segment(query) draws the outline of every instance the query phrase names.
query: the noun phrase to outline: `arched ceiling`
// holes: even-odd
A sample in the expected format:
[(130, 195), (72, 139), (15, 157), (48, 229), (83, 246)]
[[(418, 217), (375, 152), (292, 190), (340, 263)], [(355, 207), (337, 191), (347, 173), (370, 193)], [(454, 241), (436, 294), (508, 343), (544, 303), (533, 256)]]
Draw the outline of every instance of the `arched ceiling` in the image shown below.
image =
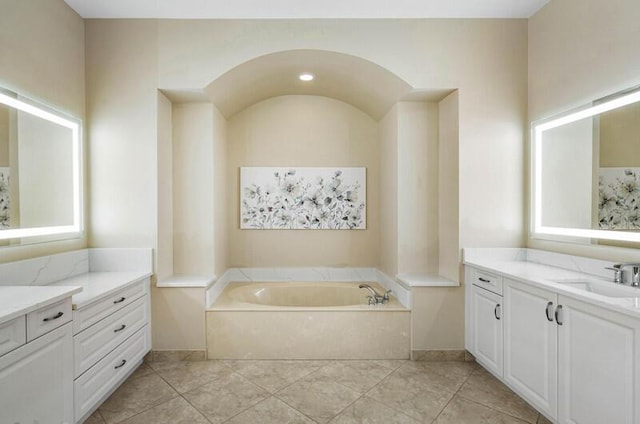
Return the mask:
[[(246, 62), (230, 70), (215, 80), (204, 89), (205, 94), (218, 108), (227, 119), (251, 105), (269, 98), (284, 95), (318, 95), (333, 98), (350, 104), (378, 120), (385, 114), (394, 103), (410, 96), (413, 90), (410, 85), (386, 69), (374, 63), (351, 55), (321, 50), (294, 50), (265, 55)], [(316, 78), (309, 82), (300, 81), (298, 77), (301, 72), (311, 72)]]

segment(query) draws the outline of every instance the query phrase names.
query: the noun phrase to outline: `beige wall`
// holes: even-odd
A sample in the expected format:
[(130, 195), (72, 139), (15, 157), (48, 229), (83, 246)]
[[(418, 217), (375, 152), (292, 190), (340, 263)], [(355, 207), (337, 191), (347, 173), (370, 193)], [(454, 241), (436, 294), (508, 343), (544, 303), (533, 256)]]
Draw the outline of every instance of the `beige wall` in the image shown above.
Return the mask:
[[(615, 0), (604, 2), (597, 0), (553, 0), (529, 20), (529, 119), (535, 120), (585, 104), (593, 100), (636, 85), (640, 84), (640, 58), (638, 54), (637, 41), (640, 37), (640, 27), (637, 19), (640, 14), (640, 2), (633, 0)], [(527, 245), (531, 247), (618, 261), (631, 260), (640, 260), (640, 252), (636, 249), (621, 249), (609, 247), (581, 245), (529, 239)]]
[(173, 244), (174, 248), (173, 265), (175, 274), (213, 275), (214, 258), (213, 161), (213, 112), (212, 105), (208, 103), (183, 103), (173, 105)]
[[(229, 265), (237, 267), (274, 266), (377, 266), (379, 237), (379, 157), (377, 125), (373, 119), (359, 110), (345, 103), (324, 97), (310, 96), (281, 96), (258, 103), (229, 119), (228, 126), (228, 145), (227, 176), (229, 184), (228, 209)], [(241, 166), (324, 167), (344, 166), (367, 168), (367, 228), (363, 230), (341, 231), (285, 230), (239, 230), (239, 170)]]
[[(260, 55), (291, 49), (314, 48), (356, 55), (386, 68), (417, 88), (459, 88), (459, 145), (460, 246), (521, 246), (524, 240), (523, 227), (523, 154), (527, 91), (527, 20), (480, 20), (254, 20), (200, 21), (165, 20), (158, 23), (158, 74), (160, 88), (202, 88), (233, 67)], [(492, 186), (492, 190), (478, 189)]]
[(156, 247), (158, 214), (157, 201), (157, 145), (158, 141), (157, 110), (157, 62), (155, 45), (157, 36), (157, 25), (156, 21), (136, 20), (86, 20), (87, 117), (90, 123), (87, 134), (89, 150), (89, 195), (91, 206), (89, 244), (94, 247)]
[(227, 121), (215, 106), (212, 106), (213, 144), (213, 209), (214, 265), (214, 272), (217, 276), (221, 276), (228, 267), (228, 209), (226, 205), (229, 200), (229, 194), (227, 166)]
[(204, 350), (206, 345), (205, 340), (205, 301), (204, 288), (158, 288), (154, 286), (151, 291), (152, 301), (152, 350)]
[(439, 160), (438, 177), (438, 236), (439, 242), (438, 269), (441, 276), (457, 281), (464, 274), (460, 273), (459, 214), (459, 159), (458, 148), (459, 143), (458, 92), (456, 91), (439, 102), (438, 107), (439, 130), (438, 151)]
[(421, 287), (412, 289), (412, 311), (411, 315), (412, 331), (412, 351), (429, 350), (455, 350), (464, 348), (464, 298), (465, 294), (463, 287)]
[(601, 115), (599, 122), (600, 137), (599, 154), (599, 163), (601, 167), (640, 167), (640, 103), (636, 103)]
[(388, 275), (394, 277), (398, 272), (398, 143), (398, 106), (396, 103), (379, 123), (380, 165), (380, 247), (380, 269)]
[[(62, 0), (2, 0), (0, 22), (0, 85), (21, 94), (35, 99), (84, 120), (85, 112), (84, 21)], [(5, 262), (67, 251), (85, 247), (87, 243), (85, 238), (20, 246), (0, 249), (0, 262)]]
[(156, 264), (156, 274), (159, 281), (174, 275), (173, 259), (174, 255), (173, 236), (173, 222), (174, 216), (173, 207), (173, 131), (172, 102), (162, 93), (158, 91), (158, 118), (157, 122), (158, 128), (157, 154), (158, 160), (157, 169), (158, 177), (158, 214)]
[(397, 163), (398, 175), (397, 179), (398, 229), (398, 273), (438, 273), (438, 257), (439, 253), (438, 226), (438, 109), (437, 103), (415, 102), (399, 102), (398, 107), (398, 142)]

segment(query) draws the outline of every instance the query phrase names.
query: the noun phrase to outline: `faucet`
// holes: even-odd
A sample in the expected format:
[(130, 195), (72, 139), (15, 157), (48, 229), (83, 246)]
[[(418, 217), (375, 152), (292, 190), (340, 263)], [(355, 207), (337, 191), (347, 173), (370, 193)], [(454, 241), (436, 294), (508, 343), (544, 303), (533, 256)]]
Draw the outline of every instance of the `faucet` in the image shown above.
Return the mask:
[[(626, 267), (630, 267), (632, 270), (630, 281), (628, 281), (630, 285), (635, 287), (640, 286), (640, 263), (621, 263), (613, 265), (614, 272), (616, 269), (620, 271), (616, 273), (616, 277), (615, 275), (614, 281), (618, 282), (625, 283), (624, 278), (624, 274), (625, 274), (623, 269)], [(620, 281), (616, 281), (618, 276), (619, 273)]]
[(369, 305), (383, 304), (389, 301), (389, 294), (393, 291), (387, 290), (384, 294), (380, 295), (372, 286), (363, 283), (358, 286), (361, 290), (363, 288), (368, 290), (372, 294), (367, 296), (369, 300)]

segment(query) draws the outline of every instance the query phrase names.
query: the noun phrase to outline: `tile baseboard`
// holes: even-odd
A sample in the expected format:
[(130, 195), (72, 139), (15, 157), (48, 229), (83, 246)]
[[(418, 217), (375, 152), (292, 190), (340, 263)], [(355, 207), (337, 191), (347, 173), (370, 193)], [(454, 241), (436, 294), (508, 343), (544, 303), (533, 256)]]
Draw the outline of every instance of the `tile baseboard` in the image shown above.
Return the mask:
[(459, 362), (475, 362), (475, 357), (465, 350), (413, 350), (411, 353), (411, 360), (415, 361), (436, 362), (452, 361)]
[(190, 361), (202, 361), (207, 359), (206, 350), (152, 350), (145, 357), (145, 362), (167, 362)]

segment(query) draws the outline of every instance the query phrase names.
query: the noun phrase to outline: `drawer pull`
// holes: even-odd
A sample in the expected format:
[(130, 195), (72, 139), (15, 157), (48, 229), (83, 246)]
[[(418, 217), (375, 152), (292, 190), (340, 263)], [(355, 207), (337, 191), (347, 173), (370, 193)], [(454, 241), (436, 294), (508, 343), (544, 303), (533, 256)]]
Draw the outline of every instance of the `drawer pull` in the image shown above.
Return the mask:
[(127, 361), (123, 359), (120, 364), (115, 366), (114, 369), (118, 369), (122, 367), (126, 364)]
[(496, 304), (495, 308), (494, 309), (494, 315), (497, 320), (499, 320), (501, 319), (501, 315), (498, 314), (498, 312), (501, 306), (500, 304)]
[(558, 305), (555, 311), (555, 320), (558, 325), (561, 326), (563, 325), (562, 318), (560, 315), (560, 314), (562, 311), (562, 305)]
[(60, 318), (65, 314), (62, 312), (58, 312), (55, 316), (46, 318), (43, 319), (43, 322), (46, 322), (55, 320)]
[(485, 283), (490, 283), (491, 281), (487, 279), (480, 277), (479, 276), (478, 280)]
[(125, 297), (121, 297), (121, 298), (112, 302), (115, 304), (117, 304), (122, 302), (125, 301)]
[(119, 332), (125, 329), (126, 327), (125, 323), (124, 325), (123, 323), (120, 327), (114, 330), (115, 333)]

